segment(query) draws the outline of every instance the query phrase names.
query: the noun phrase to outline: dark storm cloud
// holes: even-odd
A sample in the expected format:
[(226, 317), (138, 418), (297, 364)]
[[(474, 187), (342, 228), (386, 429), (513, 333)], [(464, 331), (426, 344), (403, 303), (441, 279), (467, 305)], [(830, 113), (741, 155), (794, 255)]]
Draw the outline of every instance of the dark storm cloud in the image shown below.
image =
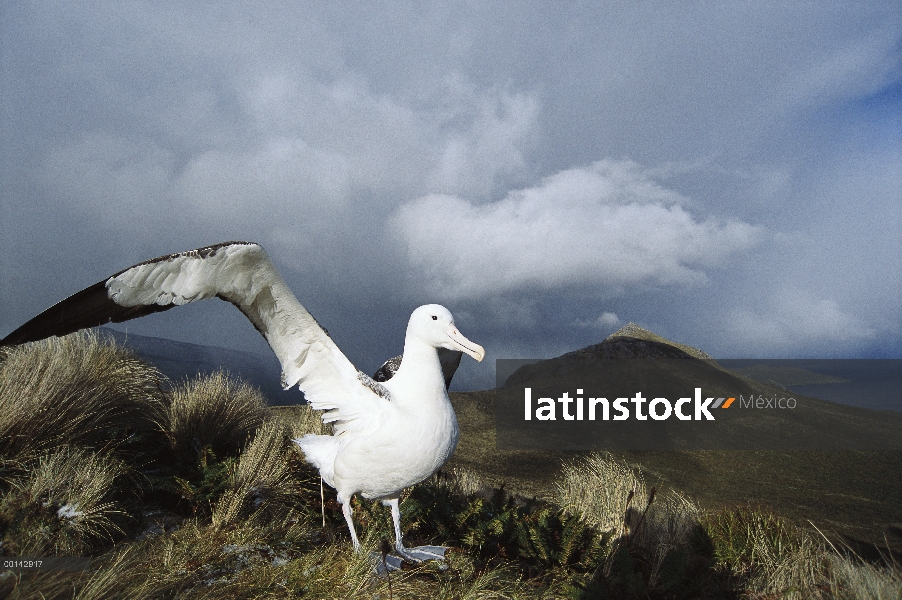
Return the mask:
[[(446, 302), (467, 335), (487, 347), (490, 356), (541, 356), (592, 343), (629, 320), (718, 355), (863, 355), (900, 346), (902, 137), (900, 88), (902, 20), (898, 3), (669, 4), (627, 3), (556, 6), (429, 4), (324, 4), (90, 3), (30, 2), (4, 8), (2, 27), (2, 203), (0, 207), (0, 333), (6, 333), (62, 297), (139, 260), (232, 238), (262, 242), (299, 296), (359, 365), (368, 370), (399, 350), (406, 317), (417, 302)], [(265, 350), (250, 326), (226, 306), (196, 306), (130, 324), (132, 331)], [(476, 386), (492, 379), (472, 364), (462, 375)]]

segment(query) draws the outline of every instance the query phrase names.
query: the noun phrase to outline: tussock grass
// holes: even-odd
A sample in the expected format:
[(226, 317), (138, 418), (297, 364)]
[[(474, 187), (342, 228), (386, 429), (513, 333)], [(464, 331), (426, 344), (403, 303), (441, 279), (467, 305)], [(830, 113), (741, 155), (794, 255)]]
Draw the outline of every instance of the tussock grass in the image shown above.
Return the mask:
[(752, 588), (765, 593), (775, 593), (799, 597), (815, 597), (820, 594), (827, 566), (825, 562), (827, 558), (824, 546), (810, 534), (791, 523), (765, 510), (751, 507), (738, 507), (707, 516), (704, 521), (706, 531), (713, 543), (716, 558), (728, 567)]
[(456, 467), (449, 470), (440, 471), (434, 475), (433, 483), (440, 489), (444, 489), (450, 495), (455, 495), (467, 497), (478, 496), (485, 496), (491, 493), (490, 488), (477, 473), (469, 469)]
[(887, 556), (881, 565), (869, 564), (847, 548), (843, 550), (837, 548), (815, 528), (816, 534), (793, 524), (763, 509), (751, 507), (739, 507), (704, 516), (702, 520), (706, 531), (710, 536), (719, 564), (729, 569), (743, 585), (766, 597), (858, 600), (902, 598), (902, 569)]
[(628, 536), (630, 544), (652, 550), (657, 564), (661, 563), (668, 551), (687, 546), (698, 526), (701, 512), (695, 502), (672, 490), (660, 495), (648, 489), (641, 471), (607, 455), (595, 453), (565, 464), (555, 487), (555, 500), (565, 510), (579, 516), (602, 532), (612, 535)]
[(297, 545), (297, 539), (289, 536), (287, 542), (275, 540), (281, 532), (275, 529), (239, 527), (228, 531), (192, 523), (169, 535), (133, 544), (100, 557), (93, 572), (73, 574), (55, 574), (42, 578), (30, 573), (18, 577), (13, 590), (9, 581), (0, 583), (0, 592), (7, 591), (10, 598), (49, 597), (103, 599), (124, 597), (209, 599), (218, 598), (306, 598), (329, 600), (336, 598), (389, 598), (389, 585), (393, 599), (501, 599), (550, 597), (523, 583), (511, 569), (478, 570), (465, 554), (453, 554), (446, 565), (426, 564), (386, 577), (375, 577), (373, 571), (377, 539), (370, 535), (362, 540), (364, 552), (353, 553), (347, 543), (325, 543), (304, 547)]
[(126, 514), (112, 498), (117, 492), (116, 485), (128, 471), (126, 467), (119, 459), (78, 448), (62, 447), (38, 460), (30, 476), (12, 480), (11, 488), (0, 501), (0, 524), (5, 525), (6, 533), (3, 540), (3, 549), (19, 556), (82, 555), (123, 533), (116, 521)]
[(701, 511), (690, 499), (672, 490), (659, 494), (655, 488), (648, 489), (641, 471), (606, 454), (595, 453), (564, 464), (559, 478), (555, 483), (555, 500), (565, 511), (578, 516), (594, 527), (601, 534), (603, 558), (598, 565), (588, 585), (597, 593), (610, 593), (616, 596), (639, 590), (647, 594), (683, 586), (682, 580), (698, 576), (692, 569), (693, 558), (700, 553), (695, 543), (701, 530), (699, 522)]
[(332, 428), (330, 424), (323, 423), (322, 418), (322, 411), (315, 411), (307, 404), (288, 407), (276, 407), (273, 411), (274, 417), (284, 424), (288, 430), (291, 438), (297, 438), (307, 434), (328, 435), (332, 434)]
[(98, 449), (114, 445), (136, 431), (154, 430), (162, 415), (163, 394), (159, 386), (163, 376), (153, 367), (142, 362), (130, 352), (90, 331), (54, 338), (9, 349), (0, 365), (0, 454), (4, 461), (27, 461), (61, 445), (87, 446)]
[(168, 433), (173, 452), (177, 460), (192, 465), (207, 447), (218, 457), (236, 454), (263, 422), (267, 414), (266, 403), (259, 390), (232, 377), (224, 371), (218, 371), (208, 376), (200, 376), (181, 383), (173, 390), (165, 417), (164, 427)]
[(646, 485), (641, 472), (620, 461), (603, 454), (591, 454), (563, 465), (560, 476), (554, 485), (556, 503), (569, 512), (579, 515), (588, 523), (603, 531), (612, 531), (622, 524), (628, 500), (631, 496), (647, 497)]
[(237, 467), (229, 482), (229, 488), (220, 499), (212, 515), (213, 524), (221, 527), (249, 519), (253, 522), (259, 522), (285, 515), (290, 508), (297, 500), (299, 489), (291, 469), (295, 453), (291, 446), (288, 429), (280, 420), (272, 419), (265, 422), (256, 432), (253, 439), (241, 454)]
[[(595, 527), (605, 539), (606, 556), (586, 588), (601, 595), (609, 593), (616, 597), (641, 597), (640, 591), (652, 597), (679, 589), (686, 593), (693, 589), (676, 583), (673, 575), (707, 576), (712, 588), (768, 597), (795, 598), (895, 598), (902, 598), (902, 573), (896, 564), (872, 565), (847, 552), (829, 551), (824, 540), (761, 507), (738, 507), (705, 514), (690, 498), (672, 491), (656, 495), (648, 490), (641, 471), (603, 454), (593, 454), (564, 465), (555, 487), (557, 503), (567, 511), (580, 516)], [(717, 566), (706, 575), (686, 570), (690, 563), (707, 558)]]
[(444, 563), (428, 563), (381, 578), (372, 573), (380, 548), (393, 537), (389, 512), (377, 502), (358, 501), (354, 508), (366, 551), (354, 554), (333, 491), (327, 490), (323, 526), (318, 477), (289, 440), (307, 433), (327, 434), (330, 430), (308, 406), (268, 410), (257, 392), (222, 372), (185, 382), (168, 391), (153, 369), (93, 335), (81, 335), (5, 351), (0, 367), (0, 554), (80, 554), (94, 557), (89, 572), (0, 572), (0, 598), (113, 598), (368, 598), (489, 599), (512, 598), (844, 598), (902, 598), (902, 575), (896, 564), (872, 565), (764, 509), (744, 507), (707, 513), (677, 491), (649, 489), (641, 471), (606, 455), (591, 455), (563, 465), (552, 502), (519, 497), (486, 485), (476, 471), (453, 469), (436, 475), (402, 495), (404, 536), (408, 544), (444, 544), (456, 547)]
[(833, 598), (845, 600), (899, 600), (902, 596), (902, 570), (899, 565), (893, 563), (881, 565), (874, 565), (862, 560), (858, 557), (851, 553), (840, 554), (830, 554), (826, 556), (829, 566), (828, 587)]

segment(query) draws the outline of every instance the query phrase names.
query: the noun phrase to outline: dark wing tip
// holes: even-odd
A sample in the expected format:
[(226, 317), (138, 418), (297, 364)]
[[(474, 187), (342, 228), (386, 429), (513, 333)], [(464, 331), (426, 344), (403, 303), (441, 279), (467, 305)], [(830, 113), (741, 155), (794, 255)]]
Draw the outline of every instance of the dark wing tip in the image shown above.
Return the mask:
[(101, 281), (69, 297), (46, 310), (0, 340), (0, 346), (18, 345), (55, 336), (63, 336), (79, 330), (112, 322), (122, 322), (149, 314), (166, 310), (174, 305), (156, 305), (128, 307), (119, 306), (109, 298), (105, 281)]
[[(39, 340), (54, 336), (62, 336), (79, 330), (112, 322), (121, 322), (174, 308), (174, 304), (162, 305), (155, 304), (129, 307), (120, 306), (109, 298), (106, 286), (108, 279), (97, 283), (69, 297), (46, 310), (0, 340), (0, 346), (11, 346)], [(222, 248), (235, 245), (259, 245), (251, 242), (231, 241), (200, 248), (186, 252), (161, 256), (136, 264), (113, 275), (115, 277), (135, 267), (155, 263), (171, 260), (184, 255), (193, 255), (203, 259), (214, 255)]]

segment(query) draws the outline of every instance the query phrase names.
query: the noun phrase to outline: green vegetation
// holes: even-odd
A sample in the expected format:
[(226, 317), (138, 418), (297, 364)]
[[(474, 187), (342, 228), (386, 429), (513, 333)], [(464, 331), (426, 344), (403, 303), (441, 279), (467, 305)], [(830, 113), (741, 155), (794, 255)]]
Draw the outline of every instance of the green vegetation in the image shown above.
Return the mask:
[(873, 564), (834, 546), (814, 529), (800, 527), (761, 508), (746, 506), (710, 511), (676, 490), (649, 486), (646, 474), (614, 456), (596, 454), (559, 461), (551, 492), (535, 499), (487, 485), (477, 463), (462, 461), (406, 493), (401, 504), (407, 543), (454, 546), (446, 562), (431, 562), (380, 577), (373, 574), (374, 561), (392, 535), (389, 511), (379, 503), (357, 500), (354, 509), (368, 552), (354, 553), (332, 489), (321, 502), (319, 477), (289, 440), (304, 433), (326, 431), (318, 416), (304, 406), (269, 410), (256, 391), (222, 373), (173, 385), (125, 351), (86, 333), (11, 349), (0, 357), (0, 552), (8, 556), (90, 555), (90, 571), (0, 572), (0, 596), (14, 598), (356, 598), (901, 598), (902, 570), (890, 559)]

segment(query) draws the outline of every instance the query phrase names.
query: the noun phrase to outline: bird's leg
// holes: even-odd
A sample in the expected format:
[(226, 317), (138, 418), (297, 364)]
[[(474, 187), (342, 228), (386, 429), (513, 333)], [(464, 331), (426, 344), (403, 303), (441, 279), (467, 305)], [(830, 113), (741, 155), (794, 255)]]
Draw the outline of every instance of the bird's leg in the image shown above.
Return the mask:
[(324, 507), (325, 509), (324, 492), (323, 483), (323, 479), (324, 478), (320, 477), (320, 484), (321, 506), (322, 526), (325, 530), (326, 525)]
[(385, 502), (390, 506), (393, 523), (395, 532), (396, 544), (395, 546), (398, 553), (406, 558), (409, 558), (403, 545), (400, 522), (399, 498), (395, 497)]
[(383, 504), (390, 507), (395, 531), (396, 541), (396, 550), (398, 554), (406, 560), (418, 563), (429, 560), (443, 560), (447, 551), (447, 547), (435, 546), (420, 546), (409, 549), (405, 548), (403, 544), (400, 523), (399, 498), (393, 498), (388, 500), (383, 500)]
[(338, 498), (342, 506), (342, 511), (348, 525), (353, 545), (355, 552), (360, 550), (360, 544), (358, 539), (356, 533), (352, 519), (352, 510), (350, 504), (350, 497), (346, 500), (339, 493)]

